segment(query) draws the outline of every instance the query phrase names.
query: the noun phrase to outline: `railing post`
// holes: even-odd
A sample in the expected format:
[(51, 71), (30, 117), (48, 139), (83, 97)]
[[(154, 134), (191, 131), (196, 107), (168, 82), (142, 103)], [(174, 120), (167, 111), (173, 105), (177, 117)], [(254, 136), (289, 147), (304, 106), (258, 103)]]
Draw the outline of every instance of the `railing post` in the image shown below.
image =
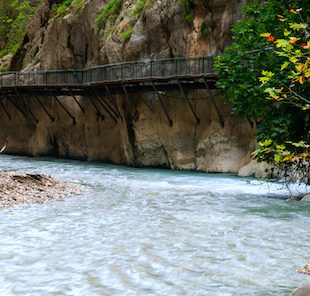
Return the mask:
[(153, 75), (153, 60), (150, 60), (150, 77), (154, 76)]
[(202, 60), (202, 74), (205, 74), (205, 57), (203, 57)]

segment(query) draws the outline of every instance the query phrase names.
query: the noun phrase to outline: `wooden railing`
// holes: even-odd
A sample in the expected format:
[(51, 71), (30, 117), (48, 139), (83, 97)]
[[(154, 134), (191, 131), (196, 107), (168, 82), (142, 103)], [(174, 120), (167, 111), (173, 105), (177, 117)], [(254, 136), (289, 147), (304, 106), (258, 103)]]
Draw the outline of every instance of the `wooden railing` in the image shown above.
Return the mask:
[(152, 60), (147, 60), (97, 66), (92, 68), (68, 70), (41, 70), (4, 72), (0, 74), (0, 89), (31, 86), (85, 86), (95, 84), (99, 84), (115, 82), (119, 82), (142, 81), (154, 79), (169, 79), (187, 77), (200, 77), (214, 75), (213, 64), (213, 57), (183, 57), (179, 58)]

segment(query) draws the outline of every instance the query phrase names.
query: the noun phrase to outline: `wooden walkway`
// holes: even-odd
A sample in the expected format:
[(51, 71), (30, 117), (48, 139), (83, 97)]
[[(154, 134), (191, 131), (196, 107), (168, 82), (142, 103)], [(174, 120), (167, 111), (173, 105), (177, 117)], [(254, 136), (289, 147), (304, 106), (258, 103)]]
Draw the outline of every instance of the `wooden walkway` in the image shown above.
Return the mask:
[(215, 88), (216, 76), (213, 69), (213, 57), (185, 57), (179, 58), (137, 61), (106, 65), (83, 69), (63, 70), (41, 70), (5, 72), (0, 74), (0, 101), (2, 108), (4, 99), (14, 98), (19, 98), (24, 101), (24, 97), (35, 97), (39, 101), (39, 96), (47, 96), (57, 100), (60, 103), (58, 96), (72, 96), (79, 105), (75, 97), (79, 95), (86, 96), (92, 99), (92, 97), (110, 97), (116, 94), (123, 94), (130, 100), (129, 93), (148, 92), (155, 92), (161, 101), (161, 91), (167, 91), (178, 90), (182, 96), (187, 102), (198, 124), (199, 120), (196, 114), (191, 103), (186, 94), (186, 90), (195, 89), (206, 89), (210, 95), (210, 89)]

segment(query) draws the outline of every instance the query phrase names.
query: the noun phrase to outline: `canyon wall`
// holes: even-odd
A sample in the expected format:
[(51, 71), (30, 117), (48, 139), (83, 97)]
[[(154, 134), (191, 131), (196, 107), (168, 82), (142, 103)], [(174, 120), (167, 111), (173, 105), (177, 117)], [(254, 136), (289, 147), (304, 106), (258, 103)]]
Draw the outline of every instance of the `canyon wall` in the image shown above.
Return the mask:
[[(201, 121), (197, 124), (188, 106), (179, 92), (166, 92), (163, 96), (165, 107), (172, 120), (171, 126), (156, 95), (152, 93), (142, 94), (129, 94), (132, 108), (128, 109), (124, 96), (119, 95), (112, 97), (121, 115), (115, 120), (102, 108), (100, 117), (88, 97), (78, 97), (79, 103), (85, 111), (84, 114), (71, 96), (59, 98), (75, 119), (75, 123), (56, 100), (46, 97), (39, 98), (55, 121), (52, 121), (36, 99), (30, 96), (26, 98), (2, 101), (6, 109), (1, 108), (0, 146), (6, 145), (5, 152), (10, 153), (33, 155), (48, 155), (89, 160), (98, 160), (112, 163), (139, 166), (156, 166), (177, 169), (188, 169), (212, 172), (236, 172), (249, 161), (250, 152), (254, 146), (253, 135), (255, 127), (247, 120), (231, 116), (229, 107), (223, 101), (219, 90), (213, 90), (214, 100), (203, 90), (187, 92)], [(169, 0), (147, 1), (144, 7), (137, 12), (136, 6), (138, 1), (125, 1), (115, 17), (106, 20), (103, 26), (96, 24), (96, 18), (103, 9), (105, 1), (94, 0), (88, 1), (76, 1), (63, 13), (58, 15), (53, 11), (52, 2), (47, 0), (42, 3), (29, 27), (22, 47), (12, 59), (11, 68), (15, 70), (80, 68), (115, 62), (185, 56), (206, 56), (220, 54), (231, 41), (229, 30), (235, 21), (241, 17), (241, 11), (244, 1), (197, 1), (191, 1), (191, 22), (184, 21), (184, 13), (188, 13), (182, 1)]]

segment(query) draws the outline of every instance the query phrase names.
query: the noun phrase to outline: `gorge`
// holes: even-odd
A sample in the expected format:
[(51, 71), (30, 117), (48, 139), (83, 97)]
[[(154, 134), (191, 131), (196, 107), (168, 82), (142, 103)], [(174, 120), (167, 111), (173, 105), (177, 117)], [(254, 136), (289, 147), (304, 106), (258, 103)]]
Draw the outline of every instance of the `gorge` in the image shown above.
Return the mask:
[[(309, 205), (309, 195), (301, 202), (298, 197), (310, 190), (309, 185), (293, 183), (289, 188), (282, 182), (265, 182), (253, 177), (264, 173), (266, 167), (251, 160), (251, 153), (258, 145), (255, 137), (259, 128), (255, 117), (232, 115), (233, 108), (224, 97), (225, 93), (216, 87), (216, 76), (212, 68), (212, 58), (223, 53), (232, 40), (231, 28), (243, 15), (242, 9), (249, 0), (2, 0), (0, 6), (0, 219), (0, 295), (58, 295), (228, 295), (283, 296), (289, 294), (309, 273)], [(299, 134), (306, 134), (309, 123), (304, 115), (299, 122)], [(295, 295), (308, 289), (309, 280), (289, 295)], [(266, 32), (261, 44), (275, 37)], [(306, 142), (298, 142), (297, 147), (308, 147)], [(299, 15), (292, 7), (290, 14)], [(302, 266), (302, 274), (295, 271)]]
[[(15, 107), (20, 109), (24, 106), (20, 99), (14, 99), (14, 105), (3, 98), (3, 103), (12, 118), (9, 120), (5, 110), (1, 108), (2, 127), (0, 134), (0, 141), (6, 148), (7, 153), (30, 155), (47, 155), (77, 159), (98, 160), (118, 164), (197, 170), (209, 172), (236, 172), (250, 161), (250, 153), (256, 145), (253, 136), (255, 125), (246, 119), (237, 118), (230, 115), (230, 107), (221, 99), (222, 95), (218, 90), (214, 90), (215, 104), (205, 90), (196, 90), (187, 93), (200, 120), (200, 125), (195, 121), (180, 91), (166, 92), (163, 97), (165, 107), (173, 123), (172, 127), (168, 124), (160, 102), (154, 93), (139, 94), (130, 94), (131, 110), (126, 105), (125, 95), (116, 95), (114, 99), (123, 119), (116, 122), (107, 116), (103, 119), (96, 116), (96, 111), (87, 97), (78, 96), (79, 103), (86, 112), (86, 117), (70, 96), (58, 98), (76, 119), (76, 125), (72, 122), (61, 106), (48, 98), (39, 99), (56, 120), (52, 122), (34, 97), (30, 95), (24, 98), (38, 122), (31, 121), (31, 114), (25, 109), (26, 117)], [(55, 10), (55, 3), (46, 0), (40, 4), (29, 26), (21, 48), (11, 59), (10, 70), (73, 69), (134, 60), (169, 58), (187, 56), (212, 56), (223, 52), (225, 46), (231, 42), (229, 31), (232, 25), (241, 15), (242, 1), (193, 1), (193, 6), (189, 8), (181, 1), (144, 1), (142, 9), (136, 9), (140, 2), (128, 1), (117, 8), (117, 0), (113, 9), (118, 9), (117, 14), (100, 23), (100, 12), (104, 12), (104, 3), (100, 1), (73, 1), (69, 7), (59, 14)], [(187, 14), (193, 15), (190, 23), (183, 18)], [(151, 105), (153, 112), (147, 107), (146, 102)]]

